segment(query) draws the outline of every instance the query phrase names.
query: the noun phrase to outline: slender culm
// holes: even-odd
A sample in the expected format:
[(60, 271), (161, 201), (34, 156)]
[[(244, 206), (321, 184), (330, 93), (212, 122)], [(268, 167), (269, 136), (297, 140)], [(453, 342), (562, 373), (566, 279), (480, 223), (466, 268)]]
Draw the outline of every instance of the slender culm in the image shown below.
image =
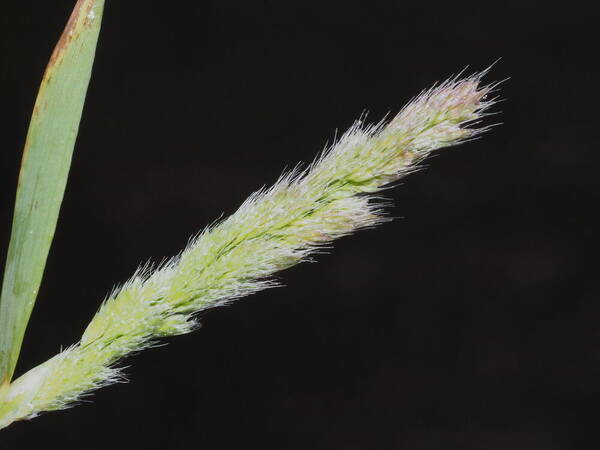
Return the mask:
[(486, 130), (475, 126), (494, 102), (489, 96), (495, 86), (481, 86), (482, 73), (464, 78), (454, 78), (420, 94), (387, 123), (366, 126), (358, 121), (332, 146), (305, 170), (296, 170), (281, 177), (272, 187), (252, 194), (232, 216), (208, 228), (191, 240), (180, 255), (157, 267), (144, 267), (107, 298), (83, 334), (81, 341), (25, 374), (12, 384), (5, 403), (0, 406), (0, 429), (16, 420), (30, 418), (43, 411), (66, 408), (94, 389), (122, 379), (116, 362), (130, 353), (144, 349), (161, 337), (186, 333), (195, 328), (194, 314), (275, 285), (272, 274), (307, 259), (318, 249), (338, 238), (385, 221), (379, 191), (414, 169), (421, 160), (438, 148), (454, 145), (474, 137)]

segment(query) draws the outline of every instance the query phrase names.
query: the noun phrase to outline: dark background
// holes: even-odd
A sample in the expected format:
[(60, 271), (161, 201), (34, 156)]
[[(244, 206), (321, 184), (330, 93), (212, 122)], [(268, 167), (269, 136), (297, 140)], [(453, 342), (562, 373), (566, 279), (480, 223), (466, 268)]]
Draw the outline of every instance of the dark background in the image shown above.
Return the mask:
[[(591, 68), (598, 52), (591, 12), (574, 2), (503, 1), (477, 4), (394, 1), (108, 1), (96, 66), (59, 225), (42, 288), (25, 341), (18, 371), (22, 373), (76, 340), (111, 286), (128, 278), (140, 262), (177, 254), (190, 236), (223, 213), (230, 215), (250, 192), (274, 181), (285, 167), (308, 161), (367, 108), (373, 121), (397, 109), (422, 89), (466, 67), (481, 70), (501, 56), (486, 80), (512, 79), (502, 85), (501, 125), (480, 140), (442, 152), (390, 193), (396, 206), (389, 212), (403, 219), (337, 242), (332, 253), (281, 274), (287, 288), (268, 291), (204, 314), (203, 329), (127, 360), (130, 383), (100, 390), (89, 404), (13, 425), (0, 433), (0, 449), (317, 449), (338, 450), (386, 449), (560, 450), (597, 448), (600, 443), (600, 285), (598, 267), (598, 78)], [(0, 257), (5, 258), (20, 154), (41, 74), (75, 1), (23, 0), (3, 3), (0, 21), (0, 146)]]

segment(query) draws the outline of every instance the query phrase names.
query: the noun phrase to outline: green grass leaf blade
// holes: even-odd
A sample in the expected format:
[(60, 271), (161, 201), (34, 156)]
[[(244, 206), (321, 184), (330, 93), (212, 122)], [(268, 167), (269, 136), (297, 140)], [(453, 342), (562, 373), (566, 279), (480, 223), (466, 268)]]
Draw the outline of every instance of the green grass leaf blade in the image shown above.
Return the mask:
[(0, 305), (0, 390), (10, 382), (14, 372), (24, 335), (38, 292), (57, 222), (66, 184), (95, 54), (105, 0), (78, 0), (66, 28), (53, 53), (41, 84), (32, 117), (23, 155), (17, 190), (11, 237), (4, 275)]

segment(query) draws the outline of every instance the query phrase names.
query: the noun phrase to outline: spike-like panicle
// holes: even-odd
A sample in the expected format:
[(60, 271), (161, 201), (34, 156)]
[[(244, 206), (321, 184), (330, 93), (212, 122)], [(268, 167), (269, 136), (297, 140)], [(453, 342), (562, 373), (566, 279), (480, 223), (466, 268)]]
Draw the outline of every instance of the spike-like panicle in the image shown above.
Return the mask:
[(196, 236), (181, 254), (157, 268), (143, 268), (106, 300), (85, 331), (80, 342), (27, 373), (13, 383), (0, 408), (0, 428), (15, 420), (32, 417), (42, 411), (65, 408), (94, 389), (119, 379), (120, 375), (114, 364), (128, 354), (148, 347), (159, 337), (187, 333), (195, 327), (194, 315), (200, 311), (223, 304), (274, 285), (272, 274), (307, 259), (316, 250), (335, 239), (386, 220), (374, 194), (415, 168), (416, 164), (434, 150), (470, 139), (484, 130), (468, 127), (481, 118), (494, 100), (485, 100), (492, 88), (480, 86), (481, 74), (466, 78), (450, 80), (419, 95), (388, 123), (366, 126), (356, 123), (328, 150), (305, 171), (295, 171), (280, 178), (272, 188), (253, 193), (233, 215)]

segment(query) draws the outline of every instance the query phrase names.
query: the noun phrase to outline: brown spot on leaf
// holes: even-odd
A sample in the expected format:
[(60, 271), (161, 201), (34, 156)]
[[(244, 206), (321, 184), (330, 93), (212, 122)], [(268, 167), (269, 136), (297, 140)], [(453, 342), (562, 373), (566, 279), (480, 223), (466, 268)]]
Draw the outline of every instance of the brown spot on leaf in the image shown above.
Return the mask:
[(53, 70), (55, 66), (59, 64), (62, 56), (70, 44), (80, 31), (77, 27), (81, 17), (84, 17), (84, 26), (90, 26), (92, 22), (88, 17), (89, 14), (95, 4), (95, 0), (78, 0), (63, 32), (51, 56), (44, 79), (50, 78), (49, 72)]

